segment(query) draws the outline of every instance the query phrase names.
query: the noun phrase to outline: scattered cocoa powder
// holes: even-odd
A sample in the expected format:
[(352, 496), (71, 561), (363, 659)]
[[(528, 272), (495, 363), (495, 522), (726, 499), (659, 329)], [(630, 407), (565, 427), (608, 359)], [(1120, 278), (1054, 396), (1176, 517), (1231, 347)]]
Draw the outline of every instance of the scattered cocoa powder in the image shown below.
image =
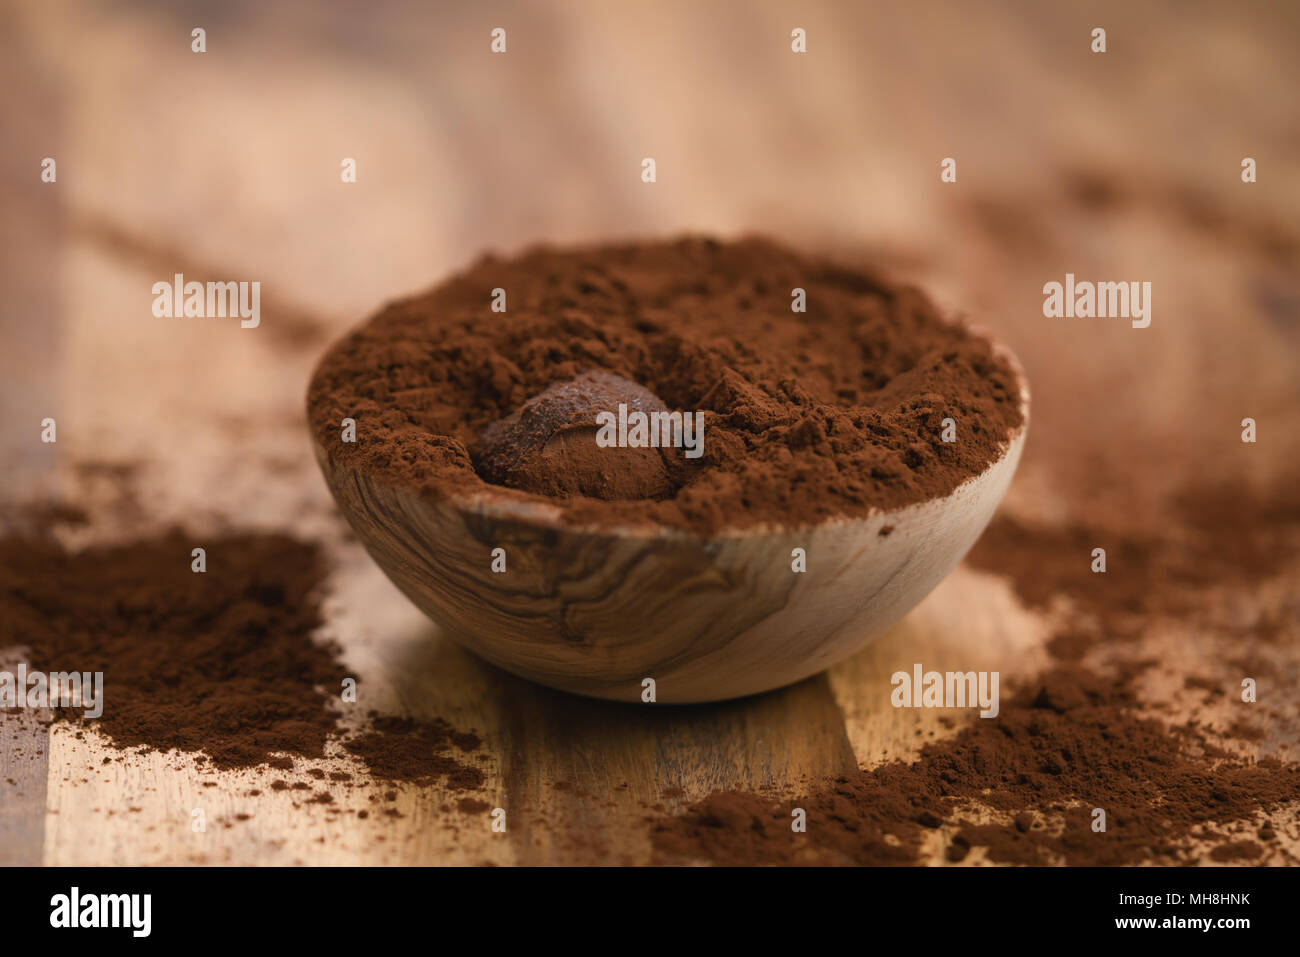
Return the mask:
[(1230, 862), (1251, 861), (1260, 858), (1264, 852), (1263, 848), (1256, 842), (1245, 840), (1228, 842), (1217, 846), (1210, 851), (1210, 858), (1217, 862)]
[[(536, 494), (488, 481), (511, 482), (510, 457), (497, 448), (494, 424), (548, 403), (546, 390), (593, 372), (616, 375), (674, 410), (703, 411), (706, 428), (703, 457), (662, 456), (668, 487), (655, 474), (630, 502), (623, 483), (567, 483), (551, 471), (514, 484), (542, 491), (575, 521), (652, 522), (704, 532), (730, 526), (803, 523), (913, 503), (947, 493), (991, 464), (1023, 421), (1017, 376), (985, 341), (946, 319), (920, 291), (754, 239), (724, 243), (701, 238), (671, 242), (600, 246), (566, 251), (538, 248), (508, 262), (489, 257), (426, 294), (392, 304), (330, 349), (314, 373), (308, 396), (309, 419), (318, 443), (339, 463), (435, 499), (475, 494), (534, 500)], [(792, 290), (806, 290), (807, 313), (792, 313)], [(495, 287), (507, 291), (507, 312), (489, 309)], [(343, 418), (356, 419), (357, 441), (341, 441)], [(959, 441), (941, 441), (941, 421), (955, 421)]]
[(1231, 738), (1242, 741), (1257, 742), (1265, 738), (1265, 732), (1261, 729), (1244, 721), (1239, 720), (1232, 723), (1228, 729), (1228, 734)]
[(380, 778), (428, 785), (442, 781), (453, 790), (470, 790), (482, 787), (485, 778), (482, 770), (457, 759), (452, 749), (462, 752), (474, 751), (479, 745), (478, 737), (458, 732), (442, 719), (425, 721), (393, 716), (371, 715), (369, 730), (346, 744), (347, 749), (362, 759), (373, 775)]
[[(28, 667), (40, 671), (101, 671), (104, 675), (104, 713), (92, 723), (119, 746), (203, 752), (216, 767), (242, 767), (269, 761), (277, 751), (318, 758), (337, 721), (328, 699), (346, 674), (337, 663), (333, 646), (312, 639), (322, 622), (319, 601), (325, 566), (316, 547), (280, 534), (236, 534), (196, 538), (176, 530), (148, 540), (69, 552), (49, 536), (0, 538), (0, 618), (6, 622), (6, 642), (29, 648)], [(191, 548), (206, 548), (207, 572), (191, 571)], [(81, 710), (57, 709), (57, 718), (75, 718)]]
[[(973, 846), (985, 847), (991, 861), (1027, 864), (1094, 864), (1189, 863), (1195, 859), (1188, 842), (1196, 830), (1250, 818), (1300, 798), (1300, 767), (1275, 762), (1217, 766), (1186, 754), (1190, 732), (1133, 715), (1133, 694), (1127, 685), (1066, 669), (1051, 672), (1006, 703), (997, 720), (977, 720), (952, 740), (925, 746), (914, 763), (895, 762), (846, 775), (824, 788), (785, 802), (742, 792), (716, 792), (679, 817), (658, 821), (652, 830), (656, 850), (664, 860), (701, 859), (723, 864), (901, 864), (918, 862), (925, 831), (954, 823), (958, 860)], [(796, 805), (808, 811), (807, 834), (792, 833), (790, 812)], [(1107, 811), (1107, 834), (1092, 833), (1090, 815), (1095, 806)], [(993, 812), (998, 823), (973, 823), (968, 816), (976, 808)], [(1046, 815), (1051, 826), (1034, 828), (1027, 807)]]
[[(1097, 521), (1039, 528), (1001, 514), (989, 527), (966, 559), (971, 565), (1008, 576), (1027, 607), (1048, 611), (1055, 600), (1068, 599), (1076, 614), (1076, 629), (1065, 642), (1084, 643), (1083, 635), (1092, 631), (1129, 633), (1143, 628), (1154, 617), (1184, 617), (1204, 608), (1206, 590), (1251, 586), (1273, 575), (1300, 552), (1300, 496), (1284, 484), (1272, 489), (1258, 490), (1240, 481), (1222, 481), (1183, 489), (1168, 501), (1168, 534), (1141, 536), (1125, 530), (1131, 523), (1119, 509)], [(1096, 547), (1105, 547), (1110, 573), (1093, 574), (1090, 560), (1079, 561)]]
[[(651, 826), (656, 854), (663, 861), (704, 860), (719, 863), (914, 863), (924, 858), (929, 833), (944, 828), (946, 860), (961, 862), (977, 847), (994, 862), (1026, 864), (1178, 864), (1199, 861), (1209, 840), (1212, 861), (1250, 862), (1265, 859), (1264, 843), (1276, 840), (1274, 825), (1256, 819), (1295, 811), (1300, 798), (1300, 766), (1275, 759), (1245, 760), (1220, 748), (1197, 720), (1171, 723), (1151, 717), (1137, 687), (1154, 662), (1133, 650), (1154, 622), (1175, 621), (1220, 634), (1225, 647), (1240, 653), (1253, 628), (1233, 624), (1220, 613), (1216, 593), (1292, 573), (1300, 547), (1300, 514), (1295, 482), (1264, 492), (1224, 484), (1190, 489), (1175, 498), (1169, 535), (1128, 538), (1085, 527), (1040, 527), (999, 516), (969, 558), (970, 565), (1007, 577), (1028, 607), (1065, 613), (1064, 624), (1047, 646), (1057, 663), (1013, 692), (996, 719), (973, 719), (952, 738), (924, 746), (915, 762), (893, 761), (853, 772), (793, 800), (740, 792), (715, 792), (677, 816), (656, 819)], [(1112, 548), (1107, 575), (1090, 573), (1090, 549), (1103, 541)], [(791, 832), (791, 807), (803, 807), (809, 815), (806, 835)], [(1108, 817), (1105, 834), (1092, 832), (1092, 809), (1101, 807)], [(1229, 827), (1258, 826), (1258, 841), (1229, 836)]]
[[(82, 709), (55, 709), (55, 719), (92, 723), (118, 747), (199, 752), (217, 768), (263, 766), (292, 771), (293, 757), (322, 758), (327, 740), (341, 733), (333, 697), (347, 673), (337, 661), (338, 647), (316, 638), (326, 566), (318, 547), (281, 534), (233, 533), (197, 538), (177, 529), (146, 540), (68, 551), (43, 526), (0, 537), (0, 616), (6, 625), (5, 644), (20, 646), (30, 671), (103, 671), (103, 716), (81, 719)], [(424, 783), (443, 777), (458, 791), (482, 786), (483, 771), (457, 763), (446, 751), (474, 752), (481, 740), (442, 721), (420, 722), (371, 714), (368, 728), (346, 747), (362, 758), (376, 777)], [(305, 772), (315, 780), (349, 781), (350, 774), (310, 766)], [(200, 545), (206, 549), (206, 572), (191, 571), (191, 549)], [(306, 783), (275, 779), (270, 786), (274, 791), (311, 789)], [(329, 792), (319, 792), (312, 803), (329, 803)]]

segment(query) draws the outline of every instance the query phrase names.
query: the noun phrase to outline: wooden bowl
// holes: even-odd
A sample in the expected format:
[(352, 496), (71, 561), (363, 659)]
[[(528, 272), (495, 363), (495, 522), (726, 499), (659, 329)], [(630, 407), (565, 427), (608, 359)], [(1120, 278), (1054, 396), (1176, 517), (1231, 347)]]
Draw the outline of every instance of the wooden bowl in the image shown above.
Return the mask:
[[(985, 528), (1010, 482), (1022, 451), (1028, 423), (1028, 390), (1016, 357), (998, 346), (1018, 374), (1025, 420), (996, 462), (946, 496), (903, 508), (794, 528), (744, 528), (706, 537), (657, 527), (575, 527), (554, 506), (505, 500), (485, 494), (437, 503), (340, 465), (313, 439), (316, 455), (333, 496), (365, 547), (390, 579), (452, 639), (509, 672), (551, 687), (598, 698), (639, 702), (645, 678), (654, 678), (658, 703), (709, 702), (745, 696), (797, 682), (851, 655), (913, 608), (955, 567)], [(490, 559), (494, 548), (506, 549), (507, 572), (493, 573)], [(792, 572), (792, 549), (806, 550), (807, 572)]]

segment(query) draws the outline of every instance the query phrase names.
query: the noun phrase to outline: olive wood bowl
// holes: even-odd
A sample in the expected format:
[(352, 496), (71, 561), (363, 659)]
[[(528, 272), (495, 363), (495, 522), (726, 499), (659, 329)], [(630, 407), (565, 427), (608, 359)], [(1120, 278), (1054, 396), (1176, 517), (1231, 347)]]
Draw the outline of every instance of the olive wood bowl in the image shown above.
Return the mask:
[[(751, 527), (705, 536), (655, 526), (599, 527), (571, 525), (556, 506), (471, 493), (460, 500), (433, 501), (341, 465), (313, 438), (315, 452), (329, 489), (358, 537), (386, 575), (451, 638), (501, 669), (548, 686), (596, 698), (643, 701), (644, 680), (652, 677), (658, 703), (710, 702), (745, 696), (797, 682), (853, 654), (912, 609), (960, 562), (994, 514), (1020, 459), (1028, 424), (1029, 392), (1020, 365), (1006, 347), (994, 346), (1018, 375), (1024, 420), (994, 463), (944, 497), (901, 508), (785, 528)], [(506, 572), (492, 571), (492, 551), (505, 548)], [(806, 572), (792, 571), (794, 548), (806, 550)]]

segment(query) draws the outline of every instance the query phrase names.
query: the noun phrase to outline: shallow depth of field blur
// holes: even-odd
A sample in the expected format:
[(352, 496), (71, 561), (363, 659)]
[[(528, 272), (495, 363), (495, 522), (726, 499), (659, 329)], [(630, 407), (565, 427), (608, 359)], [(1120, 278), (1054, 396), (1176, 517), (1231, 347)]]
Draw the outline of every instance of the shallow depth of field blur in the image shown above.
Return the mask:
[[(62, 467), (72, 458), (149, 461), (145, 491), (154, 509), (205, 507), (254, 521), (291, 508), (249, 463), (301, 465), (301, 389), (322, 345), (387, 299), (425, 287), (488, 249), (681, 231), (764, 232), (790, 243), (877, 265), (926, 286), (944, 305), (994, 329), (1019, 352), (1035, 385), (1032, 442), (1010, 505), (1029, 488), (1047, 503), (1071, 482), (1085, 481), (1086, 497), (1157, 494), (1168, 450), (1226, 435), (1245, 413), (1295, 433), (1300, 174), (1299, 9), (1282, 4), (1101, 4), (1078, 10), (1043, 4), (614, 3), (129, 3), (7, 4), (0, 16), (0, 106), (6, 136), (0, 170), (3, 454), (15, 466), (11, 495), (85, 482)], [(1153, 327), (1043, 319), (1041, 285), (1069, 272), (1085, 279), (1153, 281)], [(152, 317), (150, 285), (179, 272), (188, 279), (262, 282), (263, 327)], [(58, 446), (35, 442), (43, 416), (59, 419)], [(1259, 184), (1239, 181), (1244, 156), (1258, 160)], [(58, 184), (39, 181), (43, 157), (57, 159)], [(506, 28), (508, 53), (490, 52), (490, 30)], [(957, 159), (958, 182), (939, 182), (942, 158)], [(342, 158), (356, 159), (358, 183), (340, 183)], [(658, 183), (641, 183), (642, 158), (656, 158)], [(792, 28), (807, 30), (807, 54), (790, 52)], [(1108, 52), (1091, 53), (1091, 30), (1106, 28)], [(207, 53), (191, 53), (191, 29), (206, 29)], [(1112, 451), (1118, 428), (1137, 440)]]

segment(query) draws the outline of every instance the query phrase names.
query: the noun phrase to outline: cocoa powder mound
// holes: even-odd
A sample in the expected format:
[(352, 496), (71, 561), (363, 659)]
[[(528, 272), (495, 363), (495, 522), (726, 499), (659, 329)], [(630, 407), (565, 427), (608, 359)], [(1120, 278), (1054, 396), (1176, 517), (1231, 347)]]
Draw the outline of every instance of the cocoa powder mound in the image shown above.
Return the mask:
[[(271, 767), (290, 771), (293, 757), (321, 758), (328, 739), (341, 734), (335, 700), (347, 671), (338, 663), (336, 645), (318, 640), (326, 564), (318, 547), (282, 534), (241, 532), (195, 537), (177, 529), (148, 539), (69, 552), (50, 534), (47, 524), (25, 523), (30, 531), (0, 536), (0, 620), (5, 623), (4, 646), (18, 645), (30, 671), (103, 671), (103, 715), (84, 719), (82, 708), (52, 710), (55, 720), (80, 721), (105, 733), (117, 747), (200, 753), (216, 768)], [(454, 791), (482, 787), (483, 772), (452, 757), (479, 749), (480, 739), (441, 720), (419, 721), (370, 714), (366, 729), (345, 744), (377, 778), (430, 784), (443, 779)], [(206, 572), (191, 571), (191, 550), (198, 542), (206, 549)], [(275, 781), (272, 790), (289, 789), (288, 782)], [(322, 780), (327, 774), (314, 767), (308, 772)], [(335, 771), (332, 781), (350, 777)]]
[[(29, 648), (28, 667), (35, 671), (103, 671), (103, 716), (87, 720), (120, 746), (203, 752), (217, 768), (242, 767), (268, 762), (277, 751), (319, 758), (337, 721), (328, 701), (347, 673), (336, 663), (336, 648), (312, 639), (322, 622), (319, 600), (326, 568), (317, 547), (283, 535), (240, 533), (195, 538), (175, 529), (154, 539), (69, 552), (48, 535), (0, 537), (0, 620), (5, 621), (5, 642)], [(191, 549), (200, 544), (206, 549), (207, 572), (191, 571)], [(55, 718), (77, 720), (83, 711), (59, 708)]]
[[(492, 425), (517, 413), (552, 386), (592, 372), (610, 373), (654, 394), (671, 410), (704, 411), (706, 434), (701, 458), (665, 457), (668, 486), (634, 501), (607, 498), (616, 485), (545, 489), (574, 522), (648, 522), (705, 533), (725, 527), (800, 524), (909, 504), (946, 494), (993, 463), (1023, 421), (1017, 375), (986, 341), (946, 319), (921, 292), (757, 239), (726, 243), (694, 238), (670, 242), (611, 245), (565, 250), (538, 248), (508, 262), (489, 257), (425, 294), (391, 304), (328, 351), (308, 387), (308, 415), (316, 440), (335, 462), (434, 499), (475, 495), (537, 500), (536, 494), (487, 481), (500, 477), (483, 436)], [(341, 441), (343, 418), (356, 419), (356, 442)], [(958, 441), (941, 441), (942, 419), (955, 421)], [(492, 312), (493, 289), (506, 291), (506, 312)], [(796, 288), (806, 293), (806, 312), (792, 312)]]
[[(1277, 649), (1274, 632), (1259, 625), (1279, 613), (1260, 609), (1255, 620), (1237, 602), (1226, 612), (1222, 595), (1250, 593), (1278, 575), (1293, 578), (1300, 549), (1300, 485), (1290, 481), (1262, 491), (1231, 482), (1188, 487), (1169, 501), (1168, 534), (1142, 537), (1103, 529), (1104, 523), (1041, 527), (1000, 515), (967, 559), (972, 566), (1007, 578), (1028, 607), (1060, 616), (1061, 625), (1046, 646), (1056, 663), (1043, 674), (1015, 689), (995, 719), (974, 719), (953, 738), (924, 746), (916, 760), (857, 770), (791, 800), (738, 792), (715, 792), (676, 817), (655, 819), (650, 828), (657, 856), (664, 862), (699, 860), (729, 864), (884, 864), (920, 862), (940, 827), (947, 861), (962, 862), (975, 847), (994, 862), (1017, 864), (1187, 864), (1209, 857), (1212, 861), (1244, 863), (1290, 859), (1289, 851), (1268, 854), (1277, 834), (1268, 816), (1293, 815), (1300, 801), (1300, 765), (1271, 758), (1249, 761), (1219, 746), (1223, 739), (1259, 741), (1259, 731), (1238, 721), (1217, 732), (1198, 719), (1162, 721), (1140, 691), (1144, 675), (1157, 664), (1142, 653), (1142, 640), (1154, 625), (1175, 623), (1220, 643), (1224, 672), (1221, 678), (1192, 677), (1193, 689), (1238, 684), (1244, 662), (1258, 675), (1258, 650)], [(1090, 550), (1103, 542), (1108, 546), (1108, 574), (1090, 572)], [(791, 833), (791, 808), (808, 811), (807, 834)], [(1292, 646), (1286, 672), (1278, 680), (1283, 688), (1294, 682), (1298, 668)], [(1106, 833), (1093, 832), (1091, 813), (1098, 806), (1108, 815)]]

